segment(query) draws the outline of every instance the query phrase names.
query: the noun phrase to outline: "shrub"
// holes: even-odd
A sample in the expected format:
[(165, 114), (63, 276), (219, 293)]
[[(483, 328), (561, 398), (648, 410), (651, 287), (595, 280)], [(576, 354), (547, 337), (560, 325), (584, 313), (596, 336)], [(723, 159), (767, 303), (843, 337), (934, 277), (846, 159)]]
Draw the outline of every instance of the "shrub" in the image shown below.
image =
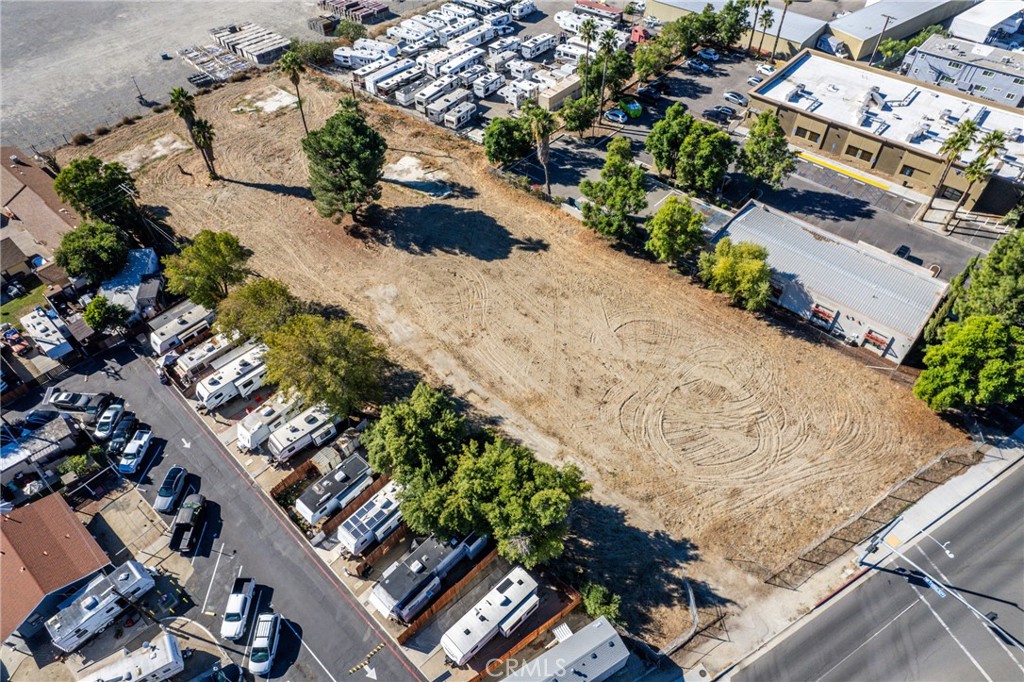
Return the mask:
[(120, 119), (119, 124), (123, 126), (132, 125), (134, 122), (134, 118), (130, 116), (124, 116)]
[(250, 74), (247, 72), (236, 72), (229, 77), (228, 81), (233, 83), (236, 82), (242, 82), (246, 81), (250, 79)]
[(110, 129), (105, 126), (99, 126), (94, 129), (94, 134), (98, 137), (106, 135), (110, 133)]
[(170, 106), (166, 104), (159, 104), (152, 109), (156, 113), (161, 113), (170, 109)]
[(618, 621), (621, 601), (621, 597), (612, 593), (603, 585), (593, 582), (588, 582), (583, 586), (581, 593), (585, 610), (590, 617), (595, 619), (604, 616), (611, 622)]
[(88, 472), (92, 467), (90, 460), (86, 454), (68, 456), (58, 467), (59, 473), (64, 474), (73, 473), (78, 476)]
[(88, 135), (84, 133), (76, 133), (71, 139), (72, 144), (76, 146), (82, 146), (87, 145), (93, 142), (92, 138)]

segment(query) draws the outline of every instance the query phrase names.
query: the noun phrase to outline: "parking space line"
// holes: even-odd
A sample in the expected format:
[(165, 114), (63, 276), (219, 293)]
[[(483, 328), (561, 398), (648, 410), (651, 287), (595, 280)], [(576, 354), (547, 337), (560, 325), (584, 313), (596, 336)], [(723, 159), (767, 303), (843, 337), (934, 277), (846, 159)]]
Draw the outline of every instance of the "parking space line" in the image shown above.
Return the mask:
[(201, 610), (205, 611), (212, 588), (212, 586), (215, 580), (220, 561), (223, 555), (223, 550), (226, 543), (223, 542), (217, 558), (207, 591)]
[(286, 619), (284, 622), (298, 639), (299, 639), (300, 643), (319, 665), (327, 675), (333, 682), (337, 682), (336, 678), (331, 673), (302, 638), (292, 625)]

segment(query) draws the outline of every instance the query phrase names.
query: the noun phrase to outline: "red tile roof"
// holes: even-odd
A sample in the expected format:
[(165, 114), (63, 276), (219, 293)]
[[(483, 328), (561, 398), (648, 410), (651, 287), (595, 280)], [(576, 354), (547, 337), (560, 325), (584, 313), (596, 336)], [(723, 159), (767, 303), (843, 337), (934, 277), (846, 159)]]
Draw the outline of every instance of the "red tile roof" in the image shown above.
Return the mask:
[(0, 601), (0, 640), (5, 640), (17, 629), (47, 595), (97, 571), (110, 563), (109, 559), (62, 497), (57, 493), (0, 516), (0, 583), (3, 587), (3, 597)]

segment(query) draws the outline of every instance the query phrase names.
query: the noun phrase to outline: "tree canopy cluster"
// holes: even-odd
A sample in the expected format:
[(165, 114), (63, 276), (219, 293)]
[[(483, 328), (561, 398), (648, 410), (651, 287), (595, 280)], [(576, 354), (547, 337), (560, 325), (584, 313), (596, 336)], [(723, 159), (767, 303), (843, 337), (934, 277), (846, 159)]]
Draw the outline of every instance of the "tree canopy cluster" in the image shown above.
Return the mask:
[(726, 172), (737, 155), (736, 145), (728, 134), (711, 124), (695, 120), (680, 103), (676, 103), (669, 107), (664, 118), (654, 125), (645, 142), (646, 149), (653, 156), (657, 169), (674, 176), (684, 189), (706, 195), (715, 194), (720, 188)]
[(88, 326), (98, 332), (104, 333), (124, 327), (131, 317), (131, 312), (122, 305), (112, 303), (103, 296), (96, 296), (88, 303), (83, 312), (83, 319)]
[(118, 162), (105, 163), (96, 157), (92, 156), (73, 160), (59, 172), (54, 181), (54, 188), (59, 197), (77, 211), (83, 218), (111, 223), (126, 230), (137, 223), (138, 216), (133, 197), (137, 190), (131, 175), (125, 166)]
[(126, 264), (129, 248), (128, 235), (117, 226), (98, 220), (87, 220), (73, 230), (67, 232), (62, 236), (60, 244), (54, 253), (55, 262), (73, 277), (85, 277), (93, 286), (117, 274)]
[(930, 25), (914, 36), (905, 40), (886, 39), (881, 41), (878, 47), (878, 52), (883, 56), (882, 67), (893, 66), (902, 62), (905, 55), (912, 49), (921, 45), (930, 37), (937, 34), (946, 37), (951, 34), (940, 25)]
[(633, 162), (630, 140), (624, 137), (615, 137), (608, 143), (606, 159), (599, 181), (583, 180), (580, 184), (580, 191), (587, 200), (582, 206), (583, 221), (586, 226), (607, 237), (620, 240), (631, 236), (635, 228), (636, 215), (647, 206), (644, 170)]
[(670, 196), (662, 205), (656, 214), (646, 223), (649, 236), (645, 246), (646, 250), (654, 255), (659, 261), (671, 264), (677, 264), (698, 252), (705, 242), (702, 230), (705, 222), (704, 216), (693, 208), (688, 200)]
[(192, 301), (211, 309), (228, 296), (230, 287), (240, 284), (251, 274), (247, 264), (251, 253), (242, 246), (236, 236), (228, 232), (217, 232), (202, 229), (195, 237), (190, 245), (185, 247), (177, 254), (163, 258), (165, 276), (167, 280), (167, 290), (175, 294), (188, 296)]
[(513, 163), (529, 153), (532, 147), (533, 139), (527, 121), (521, 118), (508, 118), (498, 117), (491, 120), (485, 129), (483, 139), (485, 155), (490, 163), (503, 166)]
[(698, 263), (700, 277), (712, 290), (729, 295), (733, 303), (751, 311), (763, 310), (767, 305), (771, 297), (770, 284), (771, 270), (766, 261), (768, 253), (763, 246), (748, 242), (733, 243), (730, 238), (724, 238), (717, 243), (713, 252), (705, 252), (700, 255)]
[(362, 437), (372, 466), (402, 485), (401, 504), (404, 519), (415, 532), (449, 538), (472, 532), (486, 533), (496, 540), (499, 553), (508, 560), (530, 568), (558, 557), (563, 552), (569, 509), (590, 488), (574, 465), (559, 468), (539, 461), (529, 449), (486, 433), (473, 437), (454, 403), (442, 393), (420, 383), (408, 399), (383, 407), (380, 418)]
[(697, 44), (727, 47), (736, 44), (744, 32), (750, 29), (751, 25), (747, 18), (746, 10), (749, 4), (746, 0), (728, 0), (720, 11), (716, 12), (711, 4), (707, 4), (701, 13), (690, 13), (669, 22), (661, 29), (660, 40), (676, 55), (689, 55)]
[(741, 168), (749, 177), (774, 189), (780, 189), (784, 181), (796, 168), (794, 155), (789, 149), (788, 142), (777, 115), (770, 111), (763, 111), (757, 118), (751, 127), (746, 140), (738, 155), (738, 161)]

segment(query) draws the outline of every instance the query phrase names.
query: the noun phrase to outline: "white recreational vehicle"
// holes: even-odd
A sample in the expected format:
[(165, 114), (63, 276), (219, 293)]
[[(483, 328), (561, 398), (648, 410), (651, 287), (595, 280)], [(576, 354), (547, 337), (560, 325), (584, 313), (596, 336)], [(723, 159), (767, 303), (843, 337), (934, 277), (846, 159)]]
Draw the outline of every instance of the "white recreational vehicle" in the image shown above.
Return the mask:
[(382, 54), (375, 51), (357, 49), (346, 47), (339, 47), (334, 50), (333, 57), (335, 64), (343, 68), (353, 69), (357, 69), (377, 61), (382, 58)]
[(494, 26), (488, 25), (481, 25), (459, 37), (452, 42), (456, 42), (461, 45), (467, 45), (473, 47), (481, 45), (493, 39), (497, 36), (497, 32)]
[(327, 442), (337, 434), (337, 425), (340, 420), (323, 405), (317, 405), (303, 411), (271, 433), (268, 440), (268, 449), (275, 460), (279, 462), (285, 461), (295, 454), (311, 444), (319, 446)]
[(479, 98), (483, 99), (498, 91), (505, 83), (505, 77), (499, 73), (488, 73), (474, 82), (473, 87), (474, 94)]
[(512, 20), (511, 15), (507, 12), (494, 12), (483, 17), (482, 16), (482, 21), (491, 26), (496, 27), (509, 25)]
[(523, 0), (514, 4), (509, 8), (509, 12), (514, 20), (520, 20), (532, 14), (537, 11), (536, 5), (534, 4), (533, 0)]
[(365, 76), (363, 86), (370, 94), (377, 95), (377, 84), (387, 80), (394, 76), (409, 70), (416, 66), (416, 62), (411, 59), (400, 59), (393, 63), (384, 67), (373, 73)]
[(571, 33), (579, 33), (584, 22), (588, 19), (592, 20), (596, 26), (598, 35), (602, 35), (605, 30), (616, 29), (618, 25), (611, 21), (575, 13), (570, 11), (560, 11), (555, 14), (554, 21), (562, 29)]
[(304, 491), (295, 503), (296, 512), (309, 524), (314, 524), (344, 508), (373, 482), (372, 471), (363, 457), (356, 455), (348, 458), (337, 467)]
[(519, 58), (518, 47), (516, 51), (508, 50), (492, 56), (487, 59), (485, 63), (489, 70), (495, 73), (500, 73), (506, 70), (509, 63)]
[(440, 640), (447, 659), (454, 666), (463, 666), (500, 632), (506, 638), (531, 614), (535, 611), (540, 601), (537, 591), (538, 583), (523, 567), (515, 567), (479, 602), (446, 631)]
[(472, 46), (454, 43), (447, 48), (433, 51), (422, 56), (417, 60), (429, 76), (436, 78), (442, 75), (441, 68), (454, 59), (474, 49)]
[(517, 109), (521, 108), (527, 100), (536, 100), (540, 90), (540, 84), (534, 81), (526, 80), (517, 80), (510, 82), (498, 91), (498, 95), (502, 97), (505, 101)]
[(374, 543), (382, 542), (401, 525), (402, 519), (398, 497), (400, 490), (399, 485), (392, 480), (342, 522), (337, 533), (337, 539), (350, 555), (358, 555)]
[(477, 105), (473, 102), (469, 101), (465, 101), (448, 111), (444, 116), (444, 126), (449, 129), (456, 130), (460, 129), (470, 123), (476, 115)]
[(404, 20), (398, 25), (414, 36), (414, 40), (428, 40), (436, 38), (436, 33), (434, 29), (426, 24), (414, 18)]
[(509, 72), (514, 79), (530, 79), (538, 69), (537, 65), (527, 61), (521, 60), (514, 60), (507, 65)]
[(243, 452), (248, 452), (260, 448), (268, 439), (271, 433), (282, 426), (302, 409), (303, 400), (299, 394), (285, 395), (277, 392), (271, 399), (265, 402), (252, 412), (244, 417), (237, 426), (237, 436), (236, 447)]
[(488, 47), (489, 56), (495, 56), (507, 51), (519, 52), (518, 51), (522, 43), (522, 39), (516, 36), (509, 36), (498, 39)]
[(469, 9), (481, 16), (488, 14), (494, 11), (496, 6), (486, 0), (455, 0), (457, 4)]
[(426, 113), (427, 106), (452, 91), (458, 87), (458, 78), (451, 76), (443, 76), (418, 92), (415, 96), (415, 103), (416, 109), (422, 113)]
[(264, 357), (268, 349), (263, 343), (251, 347), (243, 348), (241, 354), (233, 357), (218, 368), (215, 372), (198, 383), (196, 389), (196, 398), (205, 409), (212, 410), (237, 397), (247, 397), (260, 388), (267, 372)]
[(460, 84), (464, 87), (471, 88), (477, 79), (488, 73), (487, 68), (483, 65), (478, 63), (461, 72), (459, 75)]
[(354, 49), (361, 50), (371, 51), (380, 53), (385, 56), (398, 57), (398, 49), (396, 45), (384, 41), (367, 38), (360, 38), (355, 40), (352, 46)]
[(428, 14), (420, 14), (409, 17), (410, 20), (413, 20), (436, 32), (448, 25), (448, 22), (431, 16)]
[(463, 88), (458, 88), (454, 90), (428, 105), (425, 112), (428, 119), (434, 123), (441, 123), (444, 119), (445, 114), (456, 106), (471, 99), (473, 94), (470, 90)]
[(483, 58), (485, 54), (484, 50), (477, 48), (473, 48), (451, 60), (440, 68), (441, 75), (449, 75), (456, 76), (480, 62)]
[(568, 43), (557, 46), (555, 53), (555, 61), (564, 62), (578, 65), (581, 59), (584, 59), (587, 55), (587, 48)]
[[(626, 50), (630, 43), (630, 33), (623, 31), (612, 30), (611, 34), (613, 37), (613, 49), (618, 50)], [(577, 45), (586, 48), (586, 42), (578, 34), (569, 38), (565, 44)], [(592, 57), (596, 53), (598, 48), (592, 41), (590, 47)], [(608, 31), (602, 31), (601, 36), (605, 35)]]
[(476, 16), (476, 14), (472, 9), (453, 3), (447, 3), (441, 6), (440, 11), (453, 17), (457, 17), (463, 19), (472, 18)]
[(389, 78), (379, 82), (375, 86), (376, 94), (380, 97), (389, 97), (401, 88), (423, 77), (425, 73), (423, 66), (415, 66), (410, 69), (394, 75)]
[(150, 339), (150, 344), (156, 354), (160, 355), (183, 344), (207, 330), (214, 319), (214, 313), (206, 308), (190, 301), (185, 301), (150, 321), (149, 326), (151, 330)]
[(63, 651), (72, 652), (93, 636), (101, 632), (117, 618), (124, 610), (155, 586), (154, 579), (143, 565), (137, 561), (129, 560), (110, 574), (96, 576), (80, 591), (74, 595), (72, 600), (44, 623), (53, 641), (54, 646)]
[(198, 344), (179, 357), (175, 364), (179, 374), (183, 379), (191, 380), (197, 377), (209, 366), (218, 359), (229, 352), (233, 346), (233, 341), (224, 334), (218, 334)]
[(353, 73), (353, 82), (358, 86), (362, 86), (366, 77), (389, 65), (393, 64), (397, 62), (397, 58), (383, 56), (378, 59), (356, 69)]
[(84, 673), (79, 682), (119, 682), (131, 680), (133, 682), (160, 682), (171, 678), (184, 670), (184, 660), (178, 640), (169, 632), (161, 632), (153, 642), (143, 642), (142, 647), (131, 653), (126, 649), (109, 657), (111, 662), (97, 670)]
[(557, 37), (548, 33), (542, 33), (529, 39), (522, 44), (520, 48), (520, 53), (523, 59), (532, 59), (557, 46)]
[(459, 19), (447, 27), (440, 29), (438, 33), (439, 41), (442, 45), (446, 45), (457, 40), (459, 37), (480, 26), (480, 21), (474, 18), (467, 18), (465, 19)]
[(396, 103), (402, 106), (412, 106), (415, 102), (415, 98), (418, 93), (433, 82), (428, 78), (424, 77), (419, 80), (409, 84), (401, 88), (394, 93)]

